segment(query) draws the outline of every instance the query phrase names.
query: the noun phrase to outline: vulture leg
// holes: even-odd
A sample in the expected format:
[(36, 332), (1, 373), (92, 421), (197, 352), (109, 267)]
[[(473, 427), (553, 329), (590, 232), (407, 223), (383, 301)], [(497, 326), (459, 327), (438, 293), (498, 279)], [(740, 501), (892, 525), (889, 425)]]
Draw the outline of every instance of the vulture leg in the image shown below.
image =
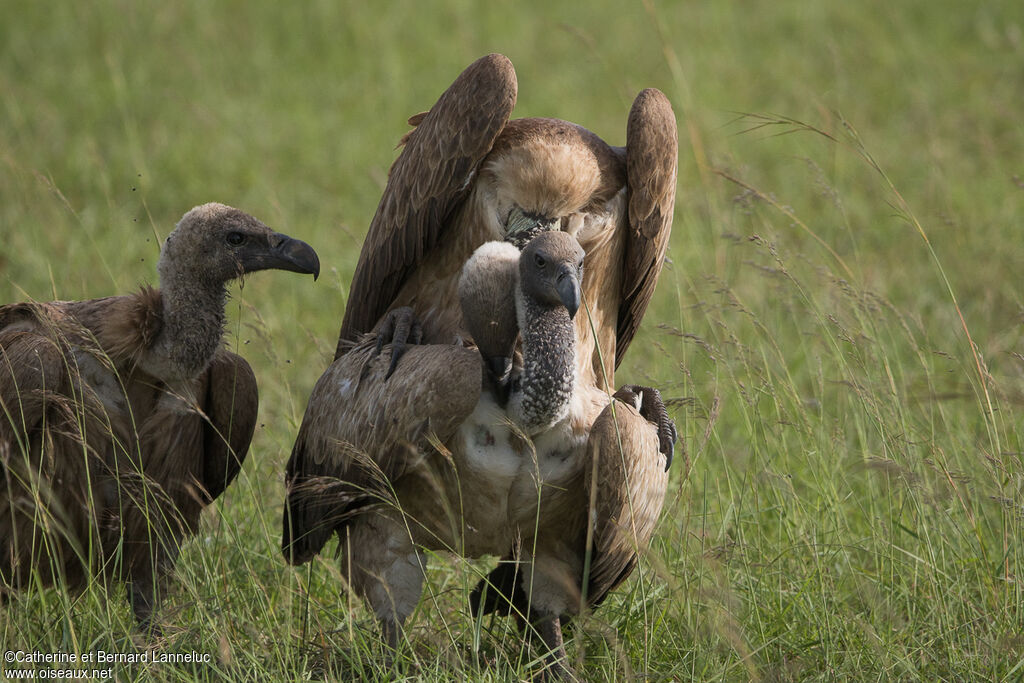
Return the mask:
[(354, 521), (347, 531), (342, 552), (342, 569), (349, 572), (349, 584), (369, 605), (380, 625), (382, 638), (387, 648), (390, 665), (404, 638), (404, 624), (415, 608), (421, 596), (424, 577), (425, 562), (413, 544), (403, 523), (388, 516), (370, 513)]
[(153, 619), (154, 615), (158, 610), (161, 597), (162, 588), (160, 584), (164, 582), (158, 577), (148, 577), (146, 578), (134, 578), (126, 583), (129, 602), (140, 632), (149, 638), (159, 638), (162, 634), (162, 629)]
[[(178, 559), (183, 538), (174, 528), (154, 519), (149, 530), (151, 546), (130, 553), (133, 557), (133, 565), (129, 570), (126, 586), (129, 601), (140, 632), (150, 638), (156, 638), (162, 636), (162, 629), (154, 620), (162, 602), (163, 595)], [(126, 516), (130, 515), (132, 511), (126, 511)], [(125, 547), (135, 545), (128, 542)]]
[(545, 615), (534, 622), (535, 627), (547, 650), (546, 660), (547, 664), (542, 676), (546, 680), (575, 680), (574, 674), (567, 662), (567, 656), (564, 646), (560, 619), (558, 615)]
[(391, 344), (391, 353), (390, 364), (384, 379), (389, 378), (393, 373), (408, 344), (417, 345), (422, 339), (422, 327), (420, 322), (416, 317), (412, 308), (407, 306), (403, 306), (389, 311), (384, 317), (378, 329), (376, 340), (376, 354), (380, 354), (385, 344)]

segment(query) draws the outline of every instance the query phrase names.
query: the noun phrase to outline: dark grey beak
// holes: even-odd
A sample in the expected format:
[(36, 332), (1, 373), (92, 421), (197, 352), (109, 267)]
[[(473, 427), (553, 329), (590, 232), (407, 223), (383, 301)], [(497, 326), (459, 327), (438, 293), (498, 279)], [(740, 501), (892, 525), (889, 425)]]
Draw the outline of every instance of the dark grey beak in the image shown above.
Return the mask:
[(268, 252), (261, 256), (256, 257), (256, 268), (247, 268), (247, 270), (264, 269), (276, 269), (313, 275), (315, 280), (319, 277), (320, 265), (318, 256), (311, 246), (304, 242), (280, 233), (275, 233), (270, 240), (272, 246)]
[(559, 229), (560, 218), (550, 218), (530, 212), (524, 212), (518, 209), (513, 209), (508, 218), (506, 226), (505, 239), (521, 249), (532, 239), (543, 232)]
[(503, 382), (507, 379), (512, 366), (512, 358), (504, 356), (493, 356), (486, 359), (487, 366), (495, 381), (499, 383)]
[(571, 319), (573, 319), (580, 306), (581, 298), (581, 290), (580, 283), (575, 270), (567, 264), (563, 264), (559, 269), (556, 284), (556, 290), (562, 303), (567, 310)]

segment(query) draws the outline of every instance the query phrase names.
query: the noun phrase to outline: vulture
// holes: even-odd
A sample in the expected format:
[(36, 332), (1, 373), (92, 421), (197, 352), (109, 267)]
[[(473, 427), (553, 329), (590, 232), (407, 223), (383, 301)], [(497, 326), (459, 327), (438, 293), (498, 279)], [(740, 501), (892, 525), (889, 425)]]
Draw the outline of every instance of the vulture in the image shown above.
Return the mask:
[(614, 387), (614, 369), (621, 363), (654, 291), (668, 245), (675, 197), (678, 141), (675, 117), (668, 99), (657, 89), (644, 89), (634, 100), (627, 122), (625, 147), (611, 147), (589, 130), (569, 122), (547, 118), (508, 119), (516, 101), (517, 83), (513, 66), (505, 56), (494, 54), (482, 57), (465, 69), (430, 110), (408, 120), (415, 127), (406, 134), (364, 243), (352, 281), (335, 356), (339, 359), (364, 332), (376, 331), (391, 342), (394, 360), (408, 341), (447, 344), (466, 337), (456, 290), (463, 266), (475, 250), (487, 241), (509, 241), (520, 247), (540, 231), (561, 230), (574, 235), (586, 253), (588, 276), (582, 291), (587, 314), (576, 317), (577, 365), (582, 383), (604, 389)]
[[(390, 644), (397, 644), (403, 623), (417, 602), (422, 578), (421, 547), (447, 547), (467, 557), (496, 553), (505, 559), (472, 594), (474, 610), (511, 612), (533, 624), (550, 649), (553, 669), (567, 673), (559, 620), (595, 603), (627, 576), (646, 545), (661, 505), (676, 433), (657, 390), (625, 386), (612, 397), (614, 374), (634, 336), (655, 288), (668, 245), (675, 197), (678, 142), (674, 112), (666, 97), (656, 89), (641, 90), (629, 111), (624, 148), (611, 146), (581, 125), (550, 118), (509, 119), (518, 94), (515, 72), (507, 57), (493, 53), (469, 65), (428, 111), (411, 117), (354, 272), (334, 360), (312, 392), (288, 466), (282, 546), (290, 563), (309, 561), (336, 532), (351, 584), (371, 605)], [(476, 285), (465, 266), (483, 244), (502, 241), (520, 252), (538, 236), (548, 232), (572, 235), (585, 254), (586, 274), (580, 283), (579, 313), (571, 318), (572, 336), (558, 342), (572, 358), (571, 392), (565, 405), (563, 384), (522, 384), (530, 364), (532, 327), (520, 317), (520, 300), (508, 287), (505, 248), (480, 261)], [(566, 412), (550, 426), (533, 433), (524, 421), (531, 391)], [(466, 520), (486, 521), (508, 526), (494, 534)], [(485, 275), (488, 262), (497, 269), (494, 280)], [(564, 488), (554, 508), (547, 499)]]
[(134, 617), (143, 631), (159, 630), (152, 624), (162, 587), (185, 537), (196, 530), (201, 510), (220, 495), (238, 474), (250, 444), (257, 418), (257, 385), (248, 362), (222, 347), (228, 282), (256, 270), (277, 269), (319, 276), (319, 259), (310, 245), (274, 231), (245, 212), (211, 202), (188, 211), (167, 238), (157, 265), (160, 289), (144, 286), (136, 293), (89, 300), (17, 303), (0, 308), (0, 595), (28, 587), (60, 583), (73, 590), (82, 588), (93, 575), (125, 583)]
[[(392, 653), (421, 594), (425, 561), (422, 550), (446, 550), (471, 559), (491, 554), (509, 557), (473, 595), (475, 609), (512, 613), (531, 623), (547, 648), (551, 671), (569, 676), (559, 620), (597, 603), (627, 575), (653, 532), (667, 485), (668, 452), (661, 452), (658, 423), (649, 420), (651, 406), (665, 410), (654, 390), (626, 390), (612, 400), (596, 386), (580, 382), (577, 361), (579, 346), (574, 318), (583, 298), (583, 249), (572, 234), (539, 230), (520, 251), (512, 242), (491, 241), (480, 246), (466, 262), (456, 286), (461, 310), (477, 349), (457, 344), (412, 344), (394, 361), (378, 354), (376, 335), (367, 334), (330, 366), (314, 387), (288, 466), (282, 545), (287, 560), (295, 565), (311, 560), (335, 533), (340, 539), (341, 566), (350, 585), (372, 608)], [(515, 363), (508, 355), (521, 337)]]

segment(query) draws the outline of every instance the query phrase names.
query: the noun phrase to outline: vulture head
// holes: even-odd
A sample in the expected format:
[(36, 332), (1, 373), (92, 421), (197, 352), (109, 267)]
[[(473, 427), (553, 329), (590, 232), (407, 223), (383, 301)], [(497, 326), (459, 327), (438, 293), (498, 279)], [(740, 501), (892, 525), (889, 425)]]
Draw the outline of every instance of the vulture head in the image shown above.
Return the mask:
[(512, 243), (500, 241), (489, 241), (480, 246), (463, 266), (458, 285), (458, 293), (466, 328), (477, 346), (495, 383), (502, 386), (511, 371), (514, 352), (519, 332), (515, 301), (515, 294), (520, 252)]
[(570, 319), (574, 317), (580, 305), (584, 251), (575, 238), (565, 232), (547, 231), (532, 239), (525, 247), (519, 259), (520, 285), (524, 296), (551, 309), (562, 305), (568, 312)]
[[(478, 248), (463, 267), (458, 286), (460, 301), (466, 327), (481, 353), (495, 386), (507, 389), (517, 340), (522, 330), (527, 352), (549, 370), (550, 377), (562, 377), (563, 373), (553, 368), (563, 364), (574, 342), (571, 321), (580, 306), (584, 251), (572, 235), (556, 230), (542, 232), (527, 243), (522, 252), (508, 242), (490, 241)], [(503, 405), (506, 397), (499, 395), (499, 403)]]
[(320, 267), (316, 252), (306, 243), (276, 232), (255, 218), (239, 210), (218, 203), (209, 203), (194, 208), (184, 215), (167, 239), (158, 262), (162, 308), (162, 328), (140, 363), (143, 370), (163, 379), (193, 378), (208, 366), (221, 342), (225, 317), (226, 283), (254, 270), (277, 269), (318, 276)]
[(194, 281), (204, 281), (213, 285), (222, 284), (250, 272), (268, 269), (276, 269), (308, 274), (318, 277), (320, 266), (316, 252), (306, 243), (274, 231), (257, 219), (237, 209), (219, 203), (208, 203), (196, 207), (185, 214), (167, 239), (158, 264), (158, 271), (162, 283), (184, 277)]
[(521, 248), (540, 232), (560, 229), (562, 222), (578, 212), (600, 206), (614, 195), (623, 181), (614, 174), (612, 160), (615, 154), (592, 133), (572, 123), (550, 119), (519, 119), (509, 122), (480, 173), (483, 196), (494, 212), (501, 235)]

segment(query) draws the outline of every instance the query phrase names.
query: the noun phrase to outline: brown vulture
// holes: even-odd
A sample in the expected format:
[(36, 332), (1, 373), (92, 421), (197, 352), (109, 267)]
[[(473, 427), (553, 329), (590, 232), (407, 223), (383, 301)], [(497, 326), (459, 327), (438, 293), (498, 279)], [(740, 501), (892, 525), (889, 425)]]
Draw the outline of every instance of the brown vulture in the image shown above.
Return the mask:
[(165, 242), (158, 264), (160, 290), (145, 286), (137, 293), (90, 300), (20, 303), (0, 307), (0, 544), (0, 594), (32, 585), (63, 584), (72, 590), (82, 588), (92, 574), (125, 581), (135, 618), (144, 630), (150, 630), (163, 576), (172, 568), (183, 539), (196, 530), (201, 510), (223, 492), (240, 470), (254, 432), (258, 400), (255, 376), (245, 360), (222, 347), (228, 282), (254, 270), (277, 269), (319, 275), (318, 257), (309, 245), (276, 232), (243, 211), (212, 202), (188, 211)]
[[(552, 653), (552, 667), (567, 672), (558, 619), (579, 612), (583, 591), (592, 606), (629, 573), (649, 539), (663, 499), (675, 431), (656, 390), (625, 388), (612, 403), (613, 374), (635, 332), (654, 289), (668, 243), (675, 191), (677, 149), (675, 119), (666, 97), (654, 89), (640, 92), (629, 115), (626, 148), (611, 147), (581, 126), (555, 119), (508, 119), (516, 97), (516, 76), (506, 57), (491, 54), (469, 66), (429, 111), (413, 118), (366, 239), (354, 276), (335, 359), (313, 390), (287, 469), (288, 488), (282, 542), (286, 558), (294, 564), (310, 560), (336, 532), (352, 586), (370, 603), (392, 646), (419, 597), (423, 568), (419, 547), (448, 549), (468, 557), (498, 553), (507, 559), (474, 591), (474, 607), (515, 612), (534, 623)], [(560, 345), (572, 355), (571, 390), (553, 424), (533, 431), (516, 405), (531, 389), (523, 387), (533, 327), (500, 277), (483, 276), (460, 290), (460, 276), (472, 277), (472, 268), (463, 268), (482, 244), (505, 241), (516, 253), (544, 232), (569, 233), (585, 251), (587, 276), (581, 281), (579, 309)], [(561, 399), (564, 387), (535, 384), (536, 394)], [(494, 311), (489, 324), (474, 324), (473, 291), (480, 311)], [(521, 358), (521, 368), (511, 369), (510, 345)], [(385, 342), (392, 342), (388, 360), (376, 357)], [(501, 531), (485, 530), (477, 522), (492, 519)], [(588, 537), (588, 509), (596, 511)], [(581, 583), (589, 556), (589, 582)], [(475, 340), (479, 353), (464, 347)]]
[[(349, 344), (381, 324), (395, 324), (393, 310), (407, 306), (421, 323), (423, 343), (451, 343), (464, 333), (456, 290), (462, 266), (477, 247), (490, 240), (509, 240), (520, 246), (540, 230), (559, 229), (574, 234), (585, 250), (589, 275), (582, 292), (589, 314), (576, 319), (581, 381), (601, 387), (614, 387), (613, 374), (633, 338), (655, 288), (669, 240), (676, 187), (677, 137), (675, 117), (667, 98), (655, 88), (642, 91), (635, 99), (627, 122), (626, 147), (612, 147), (582, 126), (556, 119), (532, 118), (508, 120), (516, 100), (517, 84), (512, 64), (503, 55), (491, 54), (469, 65), (429, 111), (409, 119), (414, 128), (404, 137), (404, 149), (390, 170), (388, 182), (364, 243), (351, 286), (335, 358), (341, 357)], [(404, 342), (402, 329), (407, 321), (399, 315), (397, 341)]]

